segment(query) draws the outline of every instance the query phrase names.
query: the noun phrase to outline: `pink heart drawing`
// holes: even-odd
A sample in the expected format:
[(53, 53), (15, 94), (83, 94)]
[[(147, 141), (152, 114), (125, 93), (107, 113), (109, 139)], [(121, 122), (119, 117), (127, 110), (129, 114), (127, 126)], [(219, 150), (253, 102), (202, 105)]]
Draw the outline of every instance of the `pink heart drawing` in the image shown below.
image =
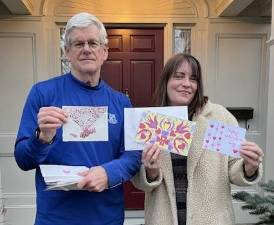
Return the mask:
[(233, 153), (235, 154), (239, 151), (237, 149), (233, 149)]
[(63, 172), (67, 174), (71, 172), (69, 169), (63, 169)]
[(146, 137), (146, 135), (142, 133), (141, 134), (141, 139), (145, 139)]

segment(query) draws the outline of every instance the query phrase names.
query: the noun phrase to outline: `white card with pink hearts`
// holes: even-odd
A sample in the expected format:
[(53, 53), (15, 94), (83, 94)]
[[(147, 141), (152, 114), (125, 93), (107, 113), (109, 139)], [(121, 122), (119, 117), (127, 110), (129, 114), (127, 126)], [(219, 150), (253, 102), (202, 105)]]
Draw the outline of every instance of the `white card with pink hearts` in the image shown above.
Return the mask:
[(202, 148), (213, 151), (221, 153), (225, 155), (237, 158), (241, 157), (240, 156), (240, 152), (239, 152), (241, 144), (245, 139), (246, 129), (240, 127), (229, 125), (227, 125), (222, 122), (214, 120), (210, 120), (204, 137), (203, 144)]
[(72, 141), (108, 141), (108, 107), (106, 106), (91, 107), (85, 106), (63, 106), (62, 109), (66, 112), (68, 116), (67, 121), (63, 126), (63, 142)]

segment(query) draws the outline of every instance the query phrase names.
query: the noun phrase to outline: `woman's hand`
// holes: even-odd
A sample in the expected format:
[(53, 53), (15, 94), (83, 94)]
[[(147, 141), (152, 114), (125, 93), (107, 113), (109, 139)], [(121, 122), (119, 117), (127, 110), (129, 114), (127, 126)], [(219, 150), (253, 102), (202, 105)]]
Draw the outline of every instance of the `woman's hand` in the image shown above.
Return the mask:
[(151, 181), (155, 180), (158, 177), (159, 173), (159, 160), (160, 150), (158, 146), (156, 145), (146, 145), (142, 154), (142, 162), (144, 165), (145, 166), (147, 179)]
[(245, 172), (248, 177), (252, 177), (254, 175), (263, 159), (263, 155), (264, 155), (262, 150), (256, 143), (252, 142), (245, 141), (241, 146), (240, 151), (241, 156), (244, 160), (244, 166)]

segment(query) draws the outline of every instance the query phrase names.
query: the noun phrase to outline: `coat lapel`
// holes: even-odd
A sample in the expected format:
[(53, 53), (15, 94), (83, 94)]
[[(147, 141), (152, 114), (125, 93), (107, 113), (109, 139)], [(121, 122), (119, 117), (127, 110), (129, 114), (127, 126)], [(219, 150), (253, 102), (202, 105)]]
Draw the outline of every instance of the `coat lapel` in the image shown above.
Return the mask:
[[(202, 148), (203, 140), (204, 136), (208, 123), (208, 114), (210, 114), (210, 102), (208, 101), (203, 110), (198, 116), (193, 118), (193, 121), (196, 122), (196, 131), (193, 136), (193, 138), (190, 149), (188, 154), (187, 165), (187, 172), (188, 182), (192, 182), (193, 174), (200, 158), (204, 150)], [(160, 160), (161, 160), (160, 164), (163, 168), (163, 177), (166, 184), (167, 191), (171, 206), (172, 211), (173, 225), (177, 225), (176, 220), (177, 222), (177, 211), (175, 193), (174, 181), (172, 165), (170, 153), (166, 151), (162, 151), (160, 156)]]
[(165, 187), (167, 188), (167, 191), (169, 199), (171, 205), (171, 209), (172, 215), (173, 225), (177, 225), (177, 209), (176, 204), (174, 180), (173, 173), (172, 163), (170, 153), (166, 151), (162, 151), (161, 154), (161, 161), (163, 161), (159, 164), (162, 165), (163, 169), (162, 168), (163, 174), (163, 178), (165, 183), (166, 183)]
[(193, 118), (193, 121), (196, 122), (196, 130), (193, 136), (190, 149), (188, 154), (187, 165), (187, 172), (188, 182), (192, 182), (193, 174), (200, 158), (204, 150), (202, 147), (204, 136), (206, 130), (208, 125), (208, 121), (207, 117), (209, 113), (210, 103), (208, 102), (202, 112), (197, 116)]

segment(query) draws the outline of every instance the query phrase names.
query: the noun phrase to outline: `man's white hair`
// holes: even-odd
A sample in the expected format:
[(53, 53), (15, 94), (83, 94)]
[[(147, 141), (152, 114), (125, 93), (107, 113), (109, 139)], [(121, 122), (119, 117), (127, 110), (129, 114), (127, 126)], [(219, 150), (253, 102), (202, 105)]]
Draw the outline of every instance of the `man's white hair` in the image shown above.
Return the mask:
[(107, 45), (108, 43), (107, 33), (105, 28), (102, 22), (95, 16), (89, 13), (83, 12), (81, 13), (79, 13), (70, 18), (68, 22), (67, 23), (65, 30), (65, 34), (64, 39), (66, 48), (67, 47), (69, 47), (71, 43), (70, 36), (71, 31), (78, 28), (85, 28), (89, 26), (94, 25), (99, 29), (99, 40), (101, 44)]

